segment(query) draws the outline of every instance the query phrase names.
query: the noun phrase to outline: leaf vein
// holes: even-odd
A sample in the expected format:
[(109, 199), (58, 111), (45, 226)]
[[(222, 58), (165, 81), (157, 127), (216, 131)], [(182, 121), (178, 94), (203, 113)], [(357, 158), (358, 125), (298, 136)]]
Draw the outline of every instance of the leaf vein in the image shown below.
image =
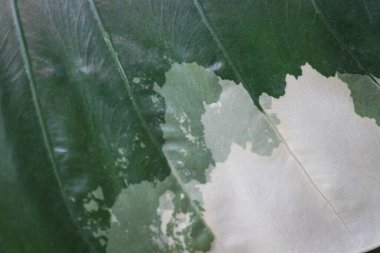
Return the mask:
[(326, 17), (319, 7), (315, 0), (310, 0), (313, 5), (315, 11), (332, 36), (346, 51), (354, 61), (355, 61), (359, 68), (366, 72), (366, 73), (372, 80), (376, 86), (380, 89), (380, 85), (379, 83), (373, 75), (366, 67), (362, 65), (360, 61), (355, 55), (349, 47), (345, 44), (343, 40), (338, 33), (332, 27), (329, 23)]
[(64, 194), (63, 185), (59, 172), (55, 156), (53, 150), (51, 141), (42, 111), (40, 102), (36, 87), (36, 83), (28, 50), (24, 33), (20, 22), (18, 7), (16, 1), (18, 0), (10, 0), (10, 3), (13, 21), (16, 32), (17, 39), (19, 44), (19, 48), (23, 61), (24, 66), (28, 81), (32, 97), (33, 105), (37, 114), (38, 122), (42, 135), (44, 144), (51, 164), (53, 169), (54, 175), (56, 179), (59, 189), (62, 198), (69, 215), (80, 234), (92, 251), (97, 252), (93, 247), (88, 240), (86, 236), (84, 236), (81, 229), (69, 207), (67, 198), (65, 192)]
[[(174, 177), (186, 196), (189, 200), (190, 204), (199, 218), (211, 233), (212, 231), (207, 224), (204, 219), (199, 210), (195, 205), (189, 195), (178, 174), (174, 168), (175, 168), (166, 158), (163, 152), (155, 138), (152, 134), (148, 127), (146, 122), (142, 115), (139, 107), (135, 98), (127, 76), (121, 63), (118, 57), (118, 55), (108, 32), (105, 27), (93, 0), (88, 0), (92, 13), (98, 24), (100, 30), (107, 45), (109, 51), (117, 67), (119, 73), (124, 83), (135, 110), (138, 115), (138, 117), (142, 124), (146, 132), (157, 149), (159, 153), (163, 158), (166, 162), (168, 167), (171, 171)], [(222, 245), (218, 242), (222, 248)]]
[[(269, 117), (264, 110), (260, 110), (269, 126), (273, 129), (277, 136), (285, 146), (289, 153), (295, 160), (308, 180), (312, 185), (320, 196), (324, 199), (341, 222), (347, 231), (350, 236), (355, 240), (356, 240), (352, 233), (343, 219), (332, 204), (315, 183), (303, 165), (290, 148), (285, 139), (281, 134), (277, 128), (272, 122)], [(221, 41), (219, 37), (212, 26), (204, 12), (203, 8), (197, 0), (193, 0), (193, 4), (194, 3), (205, 25), (214, 39), (216, 44), (220, 48), (224, 55), (226, 59), (231, 65), (237, 77), (244, 82), (244, 80), (232, 61), (227, 51)]]

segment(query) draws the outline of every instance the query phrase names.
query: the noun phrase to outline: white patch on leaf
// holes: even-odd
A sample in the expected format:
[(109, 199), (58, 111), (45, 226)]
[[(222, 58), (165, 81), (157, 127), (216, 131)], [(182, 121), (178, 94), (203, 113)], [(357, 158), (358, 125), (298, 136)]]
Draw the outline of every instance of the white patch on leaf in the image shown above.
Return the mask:
[(282, 98), (272, 100), (272, 108), (267, 112), (278, 116), (281, 122), (278, 129), (287, 142), (289, 147), (304, 166), (313, 181), (318, 187), (323, 195), (330, 201), (360, 246), (366, 246), (377, 243), (380, 239), (380, 171), (380, 128), (373, 119), (361, 117), (355, 113), (353, 101), (347, 84), (336, 76), (327, 78), (322, 76), (308, 64), (302, 67), (302, 75), (297, 79), (289, 74), (286, 78), (287, 85), (285, 94)]
[(180, 129), (184, 135), (190, 142), (195, 143), (196, 143), (197, 137), (195, 137), (192, 133), (191, 125), (191, 121), (189, 117), (188, 117), (186, 113), (182, 113), (181, 115), (177, 116), (176, 115), (176, 120), (178, 121), (180, 125), (179, 126)]
[(115, 223), (120, 225), (120, 222), (117, 217), (112, 210), (113, 209), (108, 209), (108, 210), (110, 214), (111, 219), (110, 221), (111, 223)]
[[(346, 85), (336, 77), (326, 78), (307, 65), (302, 68), (304, 74), (297, 79), (288, 75), (286, 93), (282, 98), (272, 100), (269, 96), (263, 95), (260, 101), (267, 114), (268, 119), (251, 103), (242, 105), (237, 98), (244, 101), (244, 92), (235, 87), (227, 85), (220, 96), (221, 108), (209, 105), (202, 119), (205, 129), (206, 143), (217, 163), (210, 173), (210, 181), (204, 185), (197, 185), (203, 196), (204, 218), (218, 240), (226, 251), (247, 253), (254, 252), (359, 252), (361, 248), (377, 243), (380, 239), (380, 183), (380, 159), (380, 130), (373, 120), (362, 118), (355, 113), (349, 91)], [(281, 143), (269, 155), (260, 155), (252, 149), (255, 139), (273, 131), (273, 125), (277, 128), (287, 144)], [(259, 119), (253, 125), (256, 131), (242, 131), (242, 122), (255, 117)], [(226, 136), (231, 136), (234, 143), (225, 150)], [(264, 139), (268, 146), (275, 139), (271, 136)], [(241, 133), (240, 143), (236, 143), (236, 132)], [(232, 113), (226, 113), (223, 107), (228, 108)], [(247, 106), (253, 108), (247, 111)]]
[[(157, 209), (157, 214), (159, 215), (161, 222), (160, 229), (163, 236), (162, 237), (163, 241), (167, 244), (169, 248), (176, 249), (178, 242), (185, 250), (187, 246), (185, 240), (184, 230), (190, 225), (190, 213), (175, 213), (175, 206), (173, 202), (174, 197), (174, 193), (170, 191), (166, 191), (159, 199), (159, 206)], [(172, 231), (168, 231), (168, 225), (172, 225)], [(186, 249), (183, 253), (189, 252)]]
[(94, 191), (93, 190), (91, 194), (97, 199), (102, 200), (104, 200), (104, 196), (102, 187), (98, 186), (100, 187), (97, 187)]
[(141, 80), (141, 79), (137, 77), (134, 77), (132, 81), (134, 82), (132, 83), (139, 84)]
[(223, 67), (224, 63), (222, 61), (218, 61), (216, 62), (207, 68), (210, 69), (211, 71), (215, 71), (214, 72), (219, 70)]
[(167, 233), (167, 227), (173, 215), (174, 211), (174, 205), (173, 203), (174, 193), (170, 191), (166, 191), (159, 199), (159, 206), (157, 210), (157, 214), (160, 216), (161, 220), (161, 232), (166, 235)]
[(115, 161), (114, 163), (116, 167), (117, 166), (120, 167), (124, 169), (127, 169), (129, 165), (128, 155), (129, 153), (128, 149), (126, 148), (119, 147), (117, 150), (118, 152), (118, 156)]
[(91, 212), (95, 212), (99, 210), (99, 206), (97, 202), (95, 200), (91, 199), (83, 203), (83, 205), (86, 211)]
[(60, 153), (67, 153), (67, 149), (63, 147), (55, 147), (54, 150), (55, 152)]

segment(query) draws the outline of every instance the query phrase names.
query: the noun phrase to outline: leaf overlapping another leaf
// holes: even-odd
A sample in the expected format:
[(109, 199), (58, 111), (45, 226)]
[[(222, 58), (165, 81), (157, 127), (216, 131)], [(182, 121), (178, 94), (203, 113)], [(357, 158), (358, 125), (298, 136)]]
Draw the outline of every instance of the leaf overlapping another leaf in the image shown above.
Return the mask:
[[(351, 94), (357, 114), (379, 121), (379, 45), (380, 5), (375, 1), (337, 1), (333, 3), (319, 0), (287, 1), (142, 0), (138, 1), (0, 0), (0, 139), (1, 193), (0, 250), (7, 252), (144, 252), (194, 252), (201, 251), (228, 252), (229, 248), (221, 238), (217, 228), (207, 219), (210, 203), (202, 188), (213, 187), (209, 180), (220, 165), (239, 145), (244, 148), (246, 139), (252, 139), (251, 151), (262, 156), (271, 155), (275, 146), (285, 144), (302, 166), (306, 164), (292, 140), (296, 127), (284, 132), (283, 124), (291, 117), (280, 117), (259, 101), (262, 93), (277, 98), (288, 95), (285, 91), (288, 76), (299, 76), (306, 61), (322, 76), (338, 76), (352, 91), (332, 97), (333, 102)], [(370, 212), (377, 192), (375, 184), (359, 182), (361, 189), (372, 189), (367, 197), (360, 195), (347, 202), (344, 193), (341, 198), (344, 208), (334, 211), (341, 214), (348, 227), (353, 223), (367, 230), (368, 236), (351, 249), (376, 239), (376, 215)], [(348, 136), (349, 144), (341, 147), (343, 153), (359, 154), (360, 159), (353, 162), (359, 169), (372, 168), (375, 179), (379, 161), (372, 156), (377, 144), (364, 138), (368, 134), (376, 140), (376, 130), (368, 132), (360, 127)], [(222, 78), (242, 84), (239, 95), (248, 94), (259, 109), (234, 109), (239, 100), (229, 105), (223, 105), (224, 110), (221, 114), (207, 114), (219, 108), (217, 100), (227, 96), (223, 89), (234, 84)], [(206, 143), (210, 133), (203, 120), (208, 115), (215, 124), (231, 114), (229, 110), (237, 110), (239, 124), (234, 133), (234, 122), (221, 123), (213, 130), (217, 140)], [(349, 165), (336, 163), (335, 155), (327, 156), (322, 161), (332, 174)], [(354, 210), (368, 218), (367, 222), (346, 221), (343, 214)], [(341, 179), (327, 182), (339, 193), (354, 186), (342, 184)], [(124, 228), (134, 230), (135, 236), (122, 233)], [(328, 131), (322, 127), (310, 136)], [(192, 65), (175, 65), (184, 62), (197, 62)], [(265, 142), (268, 137), (274, 143), (269, 147)], [(255, 239), (259, 245), (268, 237)], [(233, 136), (243, 129), (247, 130), (239, 136)], [(316, 237), (310, 235), (309, 240), (317, 242)], [(290, 246), (293, 251), (304, 246)], [(268, 128), (274, 134), (263, 134)], [(318, 111), (321, 102), (312, 109)], [(234, 200), (225, 196), (224, 202)], [(138, 240), (147, 241), (143, 246)]]

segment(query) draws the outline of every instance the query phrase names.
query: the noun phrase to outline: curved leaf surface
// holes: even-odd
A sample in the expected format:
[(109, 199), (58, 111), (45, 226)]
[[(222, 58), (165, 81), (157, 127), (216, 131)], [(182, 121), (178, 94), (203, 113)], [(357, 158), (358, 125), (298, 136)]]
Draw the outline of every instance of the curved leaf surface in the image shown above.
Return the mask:
[(332, 3), (318, 0), (288, 1), (141, 0), (136, 1), (0, 0), (0, 197), (0, 251), (5, 252), (262, 252), (362, 252), (378, 246), (380, 239), (379, 200), (380, 160), (379, 110), (380, 4), (375, 1), (336, 1)]

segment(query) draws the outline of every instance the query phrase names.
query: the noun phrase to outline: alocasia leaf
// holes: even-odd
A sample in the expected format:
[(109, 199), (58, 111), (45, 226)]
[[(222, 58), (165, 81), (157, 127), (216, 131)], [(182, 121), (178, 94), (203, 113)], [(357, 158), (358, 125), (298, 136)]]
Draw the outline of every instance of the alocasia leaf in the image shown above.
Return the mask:
[(107, 253), (184, 252), (363, 252), (380, 246), (380, 105), (380, 1), (262, 0), (235, 1), (215, 0), (0, 0), (0, 198), (0, 251), (8, 253), (81, 252)]

